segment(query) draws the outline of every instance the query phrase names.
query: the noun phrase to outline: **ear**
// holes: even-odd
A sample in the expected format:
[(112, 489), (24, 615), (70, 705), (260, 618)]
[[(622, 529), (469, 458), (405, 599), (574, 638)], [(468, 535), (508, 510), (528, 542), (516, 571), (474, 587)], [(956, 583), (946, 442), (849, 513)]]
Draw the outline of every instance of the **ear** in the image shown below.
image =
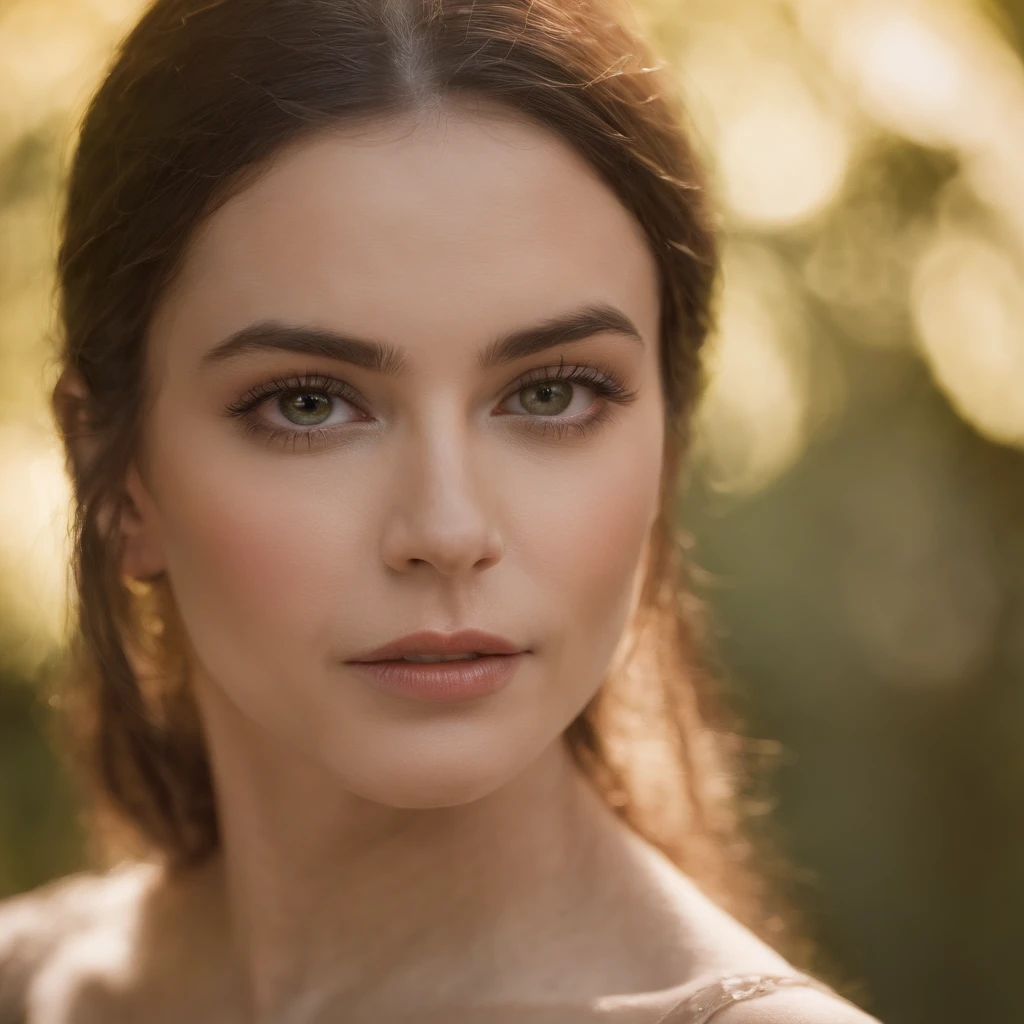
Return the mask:
[[(97, 527), (104, 536), (109, 531), (118, 495), (122, 501), (119, 524), (122, 550), (121, 573), (139, 581), (152, 579), (164, 572), (165, 568), (157, 511), (134, 464), (120, 487), (120, 495), (111, 492), (97, 513)], [(73, 371), (66, 370), (55, 385), (53, 396), (53, 408), (66, 441), (72, 469), (78, 477), (98, 454), (99, 442), (93, 430), (88, 389), (81, 377)]]
[(120, 523), (122, 543), (122, 573), (134, 579), (149, 581), (165, 573), (166, 564), (158, 511), (134, 463), (130, 468), (126, 477)]

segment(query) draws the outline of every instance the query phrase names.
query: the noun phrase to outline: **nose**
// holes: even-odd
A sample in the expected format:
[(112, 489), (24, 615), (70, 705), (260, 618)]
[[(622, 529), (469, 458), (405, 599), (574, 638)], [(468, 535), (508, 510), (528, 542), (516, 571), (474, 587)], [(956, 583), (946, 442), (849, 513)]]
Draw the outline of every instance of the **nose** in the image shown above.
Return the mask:
[(485, 471), (467, 450), (465, 445), (450, 433), (430, 438), (421, 434), (421, 444), (411, 466), (401, 459), (395, 475), (392, 512), (385, 518), (381, 543), (383, 559), (388, 566), (402, 573), (421, 563), (428, 563), (444, 576), (456, 576), (496, 565), (503, 555), (503, 543), (493, 507), (494, 474)]

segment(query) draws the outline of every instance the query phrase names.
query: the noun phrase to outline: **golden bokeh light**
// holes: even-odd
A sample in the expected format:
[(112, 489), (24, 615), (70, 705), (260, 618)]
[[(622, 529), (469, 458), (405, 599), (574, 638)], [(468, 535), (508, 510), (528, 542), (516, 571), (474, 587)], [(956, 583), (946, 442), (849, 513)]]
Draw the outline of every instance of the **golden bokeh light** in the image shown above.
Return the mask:
[(767, 4), (759, 10), (748, 4), (744, 8), (750, 31), (736, 32), (725, 17), (704, 21), (683, 48), (677, 62), (695, 119), (710, 144), (710, 157), (716, 168), (721, 196), (735, 220), (768, 229), (782, 228), (809, 219), (838, 197), (850, 159), (852, 142), (841, 108), (823, 102), (822, 93), (812, 88), (806, 48), (784, 16), (782, 4)]
[[(71, 117), (87, 100), (89, 92), (97, 83), (97, 75), (113, 44), (127, 12), (112, 5), (54, 0), (22, 0), (8, 6), (0, 15), (0, 142), (33, 130), (56, 113), (71, 131)], [(143, 6), (136, 2), (130, 6), (137, 11)]]
[(982, 237), (964, 233), (937, 237), (916, 270), (912, 308), (922, 347), (938, 383), (957, 409), (987, 436), (1002, 443), (1024, 445), (1024, 274), (1019, 262), (1010, 253)]
[(773, 228), (801, 222), (825, 208), (839, 194), (849, 158), (850, 140), (838, 119), (821, 108), (795, 74), (781, 65), (756, 75), (756, 88), (751, 91), (744, 106), (723, 124), (719, 144), (719, 161), (724, 184), (724, 195), (733, 212), (742, 220)]
[(856, 91), (858, 100), (867, 114), (886, 129), (927, 146), (971, 149), (999, 130), (1007, 93), (1019, 71), (1019, 59), (971, 3), (925, 0), (794, 0), (804, 32), (823, 52), (839, 77)]
[(697, 450), (717, 491), (738, 495), (753, 493), (777, 478), (799, 458), (806, 444), (808, 420), (808, 374), (806, 362), (806, 341), (786, 311), (791, 300), (787, 283), (769, 252), (755, 246), (731, 247), (725, 255), (725, 291), (717, 329), (709, 344), (707, 359), (709, 383), (702, 402)]
[(69, 549), (68, 528), (71, 493), (64, 466), (63, 455), (55, 439), (41, 431), (8, 423), (0, 427), (0, 464), (3, 468), (0, 510), (0, 600), (8, 626), (21, 638), (19, 644), (3, 646), (5, 666), (30, 674), (64, 638)]

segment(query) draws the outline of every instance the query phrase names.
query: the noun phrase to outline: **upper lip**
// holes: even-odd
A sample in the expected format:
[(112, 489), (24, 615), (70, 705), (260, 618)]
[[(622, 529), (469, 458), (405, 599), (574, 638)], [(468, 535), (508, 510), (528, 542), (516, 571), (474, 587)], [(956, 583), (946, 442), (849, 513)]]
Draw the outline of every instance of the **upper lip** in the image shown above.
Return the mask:
[(430, 630), (423, 630), (412, 633), (348, 660), (353, 661), (373, 661), (397, 659), (409, 654), (423, 654), (438, 655), (462, 653), (497, 654), (519, 654), (523, 649), (508, 639), (478, 629), (466, 629), (452, 633)]

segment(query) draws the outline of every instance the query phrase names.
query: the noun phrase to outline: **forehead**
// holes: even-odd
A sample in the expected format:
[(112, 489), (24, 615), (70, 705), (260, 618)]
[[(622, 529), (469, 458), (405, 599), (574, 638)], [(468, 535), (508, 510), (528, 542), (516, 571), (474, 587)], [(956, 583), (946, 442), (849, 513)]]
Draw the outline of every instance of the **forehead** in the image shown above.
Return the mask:
[(646, 335), (654, 337), (657, 299), (656, 267), (641, 227), (597, 173), (560, 137), (514, 112), (449, 105), (414, 120), (386, 121), (326, 130), (285, 148), (270, 160), (258, 179), (208, 217), (195, 236), (163, 312), (155, 317), (155, 343), (174, 341), (167, 360), (196, 362), (218, 339), (256, 319), (271, 318), (335, 326), (389, 340), (414, 354), (420, 346), (448, 350), (458, 338), (480, 339), (539, 316), (554, 315), (579, 302), (602, 301), (623, 307)]

